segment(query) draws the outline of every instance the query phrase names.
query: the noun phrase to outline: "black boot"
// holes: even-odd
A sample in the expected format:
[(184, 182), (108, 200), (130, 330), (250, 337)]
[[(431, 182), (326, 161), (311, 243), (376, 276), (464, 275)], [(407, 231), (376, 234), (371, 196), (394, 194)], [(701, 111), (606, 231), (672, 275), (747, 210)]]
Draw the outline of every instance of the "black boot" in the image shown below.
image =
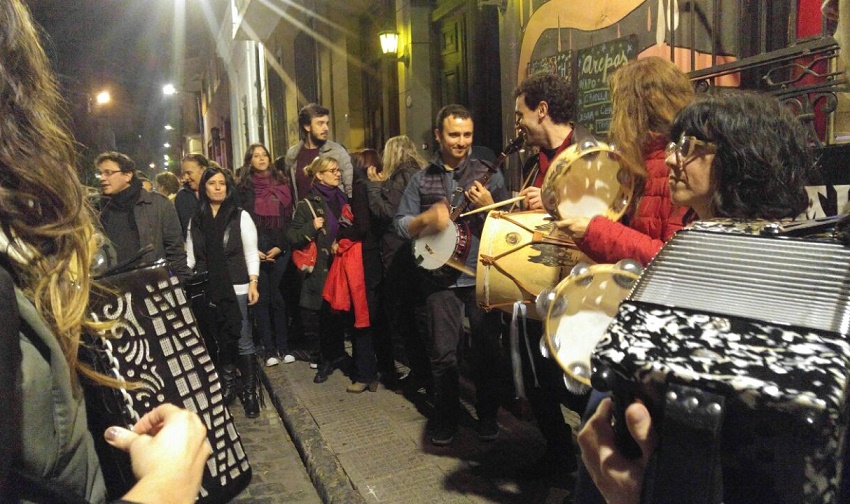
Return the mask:
[(220, 378), (222, 390), (223, 401), (226, 406), (230, 406), (233, 402), (236, 396), (236, 384), (235, 367), (231, 364), (227, 364), (220, 367)]
[(252, 354), (239, 356), (239, 366), (242, 377), (242, 389), (241, 398), (246, 417), (251, 418), (255, 418), (259, 416), (259, 406), (257, 392), (257, 371), (255, 368), (255, 356)]
[(458, 430), (459, 398), (459, 390), (458, 373), (456, 367), (444, 371), (442, 375), (434, 378), (434, 387), (435, 409), (434, 413), (435, 427), (430, 440), (435, 446), (444, 446), (451, 443)]

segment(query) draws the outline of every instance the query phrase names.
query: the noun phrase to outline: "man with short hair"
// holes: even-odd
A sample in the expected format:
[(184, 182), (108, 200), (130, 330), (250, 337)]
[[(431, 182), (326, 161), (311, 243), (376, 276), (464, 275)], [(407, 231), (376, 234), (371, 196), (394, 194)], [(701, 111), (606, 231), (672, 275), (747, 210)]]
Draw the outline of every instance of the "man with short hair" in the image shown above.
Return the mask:
[(528, 160), (523, 168), (524, 183), (520, 194), (525, 196), (527, 209), (543, 210), (540, 191), (546, 172), (552, 160), (569, 146), (589, 140), (593, 140), (593, 136), (583, 127), (575, 122), (575, 93), (564, 79), (554, 74), (544, 73), (529, 77), (518, 86), (514, 92), (515, 101), (515, 126), (525, 137), (527, 146), (538, 147), (540, 152)]
[(188, 154), (181, 161), (181, 173), (183, 186), (177, 193), (174, 200), (174, 205), (176, 209), (182, 230), (182, 235), (185, 241), (188, 225), (190, 220), (198, 210), (199, 204), (199, 198), (198, 194), (200, 181), (204, 171), (210, 167), (210, 162), (206, 157), (200, 154)]
[[(472, 353), (471, 357), (476, 388), (476, 408), (479, 420), (479, 439), (486, 441), (497, 439), (499, 433), (496, 416), (499, 405), (498, 390), (490, 370), (499, 359), (498, 340), (498, 316), (496, 312), (486, 313), (477, 304), (474, 277), (465, 273), (443, 278), (426, 275), (418, 284), (424, 291), (429, 350), (434, 382), (435, 413), (432, 418), (430, 441), (437, 446), (449, 444), (458, 430), (459, 400), (458, 345), (463, 332), (463, 315), (469, 318)], [(413, 175), (405, 190), (394, 220), (396, 232), (404, 239), (416, 239), (443, 232), (451, 225), (447, 200), (454, 200), (449, 204), (458, 206), (468, 200), (470, 208), (477, 208), (505, 199), (507, 194), (502, 174), (496, 170), (485, 187), (480, 181), (489, 170), (486, 164), (470, 155), (474, 126), (469, 110), (459, 105), (448, 105), (438, 112), (434, 134), (439, 145), (439, 152), (427, 167)], [(486, 214), (482, 212), (458, 220), (459, 226), (469, 230), (469, 249), (464, 268), (474, 272), (476, 268), (479, 240)]]
[(152, 245), (153, 249), (138, 257), (138, 264), (152, 263), (160, 259), (166, 260), (172, 273), (184, 282), (192, 275), (187, 265), (185, 247), (180, 232), (176, 211), (168, 199), (161, 195), (143, 190), (141, 180), (136, 175), (134, 162), (127, 156), (118, 152), (105, 152), (98, 156), (95, 163), (101, 184), (100, 219), (104, 232), (115, 248), (119, 264), (135, 258), (144, 247)]
[[(587, 395), (574, 395), (566, 389), (563, 379), (563, 371), (553, 359), (545, 358), (540, 352), (538, 343), (543, 331), (542, 323), (527, 319), (524, 344), (519, 344), (524, 388), (539, 428), (548, 444), (542, 459), (522, 470), (529, 476), (543, 478), (554, 487), (571, 488), (574, 481), (570, 474), (577, 469), (576, 451), (572, 439), (571, 427), (566, 422), (561, 409), (561, 404), (580, 414), (584, 411)], [(550, 164), (558, 155), (571, 145), (595, 139), (586, 129), (575, 122), (575, 94), (564, 79), (554, 74), (537, 74), (526, 79), (514, 90), (516, 128), (525, 136), (526, 145), (539, 148), (539, 152), (530, 158), (523, 167), (524, 184), (520, 194), (524, 195), (527, 209), (542, 210), (541, 186)]]
[(287, 174), (292, 181), (292, 186), (295, 192), (294, 197), (296, 201), (304, 197), (310, 190), (312, 180), (304, 172), (304, 168), (320, 155), (327, 155), (337, 160), (341, 174), (341, 187), (350, 199), (352, 195), (353, 179), (353, 169), (348, 151), (341, 145), (329, 140), (329, 110), (314, 102), (303, 107), (299, 112), (298, 121), (301, 140), (287, 151), (285, 158), (285, 165)]

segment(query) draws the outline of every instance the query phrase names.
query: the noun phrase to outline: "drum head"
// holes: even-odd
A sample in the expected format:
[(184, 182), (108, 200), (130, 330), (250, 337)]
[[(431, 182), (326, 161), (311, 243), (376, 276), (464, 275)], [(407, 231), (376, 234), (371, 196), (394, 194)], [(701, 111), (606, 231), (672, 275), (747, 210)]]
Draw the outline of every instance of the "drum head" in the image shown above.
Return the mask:
[(427, 270), (437, 270), (450, 263), (454, 256), (458, 246), (459, 234), (457, 226), (451, 222), (444, 230), (438, 233), (419, 237), (412, 242), (413, 246), (413, 253), (416, 263), (421, 267)]
[(560, 219), (567, 217), (591, 217), (602, 215), (617, 221), (626, 210), (632, 197), (634, 186), (633, 178), (628, 170), (620, 166), (620, 155), (604, 142), (570, 146), (553, 160), (545, 176), (541, 191), (544, 208), (554, 217)]
[(615, 265), (605, 264), (589, 266), (583, 273), (567, 277), (559, 283), (555, 290), (555, 297), (549, 306), (545, 322), (545, 336), (551, 353), (569, 378), (590, 387), (591, 366), (590, 357), (592, 352), (616, 314), (621, 301), (626, 298), (639, 275), (632, 271), (626, 271)]

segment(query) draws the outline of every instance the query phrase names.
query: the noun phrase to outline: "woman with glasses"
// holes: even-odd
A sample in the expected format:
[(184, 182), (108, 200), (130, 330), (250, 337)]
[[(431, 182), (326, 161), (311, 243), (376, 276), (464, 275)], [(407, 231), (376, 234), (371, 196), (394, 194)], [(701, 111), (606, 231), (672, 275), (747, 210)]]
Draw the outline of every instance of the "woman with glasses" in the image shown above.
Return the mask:
[(622, 259), (634, 259), (646, 265), (674, 233), (682, 227), (686, 208), (673, 208), (667, 183), (668, 172), (665, 163), (665, 148), (670, 141), (670, 126), (676, 114), (695, 98), (693, 87), (686, 75), (671, 62), (657, 57), (649, 57), (630, 62), (618, 69), (611, 77), (610, 85), (613, 112), (609, 134), (610, 141), (621, 153), (621, 165), (630, 171), (635, 179), (635, 189), (631, 204), (620, 223), (602, 216), (587, 218), (566, 218), (556, 223), (560, 228), (572, 236), (581, 250), (593, 260), (602, 263), (614, 263)]
[[(690, 207), (692, 215), (701, 220), (719, 218), (742, 220), (774, 220), (799, 217), (810, 203), (805, 189), (817, 176), (806, 130), (794, 116), (774, 98), (749, 92), (728, 91), (701, 97), (680, 112), (670, 130), (675, 141), (666, 148), (671, 198), (676, 205)], [(649, 411), (640, 403), (630, 404), (625, 415), (628, 428), (642, 450), (642, 456), (634, 460), (622, 456), (614, 443), (611, 422), (613, 410), (610, 400), (605, 398), (578, 436), (584, 465), (604, 497), (590, 498), (579, 485), (576, 503), (600, 502), (639, 503), (644, 474), (657, 441)]]
[[(300, 300), (303, 322), (307, 333), (318, 333), (320, 360), (314, 383), (324, 383), (335, 369), (340, 369), (348, 376), (353, 371), (352, 360), (344, 349), (345, 317), (341, 310), (332, 309), (331, 305), (323, 296), (332, 262), (343, 260), (343, 255), (362, 240), (368, 229), (368, 201), (360, 201), (364, 208), (352, 211), (348, 198), (340, 188), (341, 177), (339, 164), (336, 159), (323, 155), (318, 157), (303, 170), (312, 180), (312, 190), (297, 204), (291, 225), (286, 229), (286, 237), (292, 249), (302, 249), (314, 241), (317, 247), (316, 261), (311, 271), (305, 271)], [(363, 359), (358, 368), (355, 382), (348, 389), (353, 392), (361, 392), (367, 389), (374, 391), (376, 374), (374, 351), (371, 347), (371, 337), (361, 258), (359, 265), (360, 288), (350, 290), (355, 320), (352, 336), (355, 355), (358, 351), (366, 357), (371, 351), (371, 358)]]

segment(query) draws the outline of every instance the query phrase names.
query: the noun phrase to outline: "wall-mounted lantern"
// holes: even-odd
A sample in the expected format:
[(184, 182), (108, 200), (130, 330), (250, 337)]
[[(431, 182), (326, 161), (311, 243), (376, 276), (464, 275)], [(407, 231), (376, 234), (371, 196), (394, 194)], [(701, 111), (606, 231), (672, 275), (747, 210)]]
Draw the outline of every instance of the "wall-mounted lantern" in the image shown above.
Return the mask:
[(409, 57), (405, 48), (400, 56), (398, 55), (399, 43), (399, 36), (398, 32), (391, 30), (380, 31), (379, 34), (382, 52), (386, 56), (397, 57), (397, 61), (403, 62), (405, 66), (409, 66)]

